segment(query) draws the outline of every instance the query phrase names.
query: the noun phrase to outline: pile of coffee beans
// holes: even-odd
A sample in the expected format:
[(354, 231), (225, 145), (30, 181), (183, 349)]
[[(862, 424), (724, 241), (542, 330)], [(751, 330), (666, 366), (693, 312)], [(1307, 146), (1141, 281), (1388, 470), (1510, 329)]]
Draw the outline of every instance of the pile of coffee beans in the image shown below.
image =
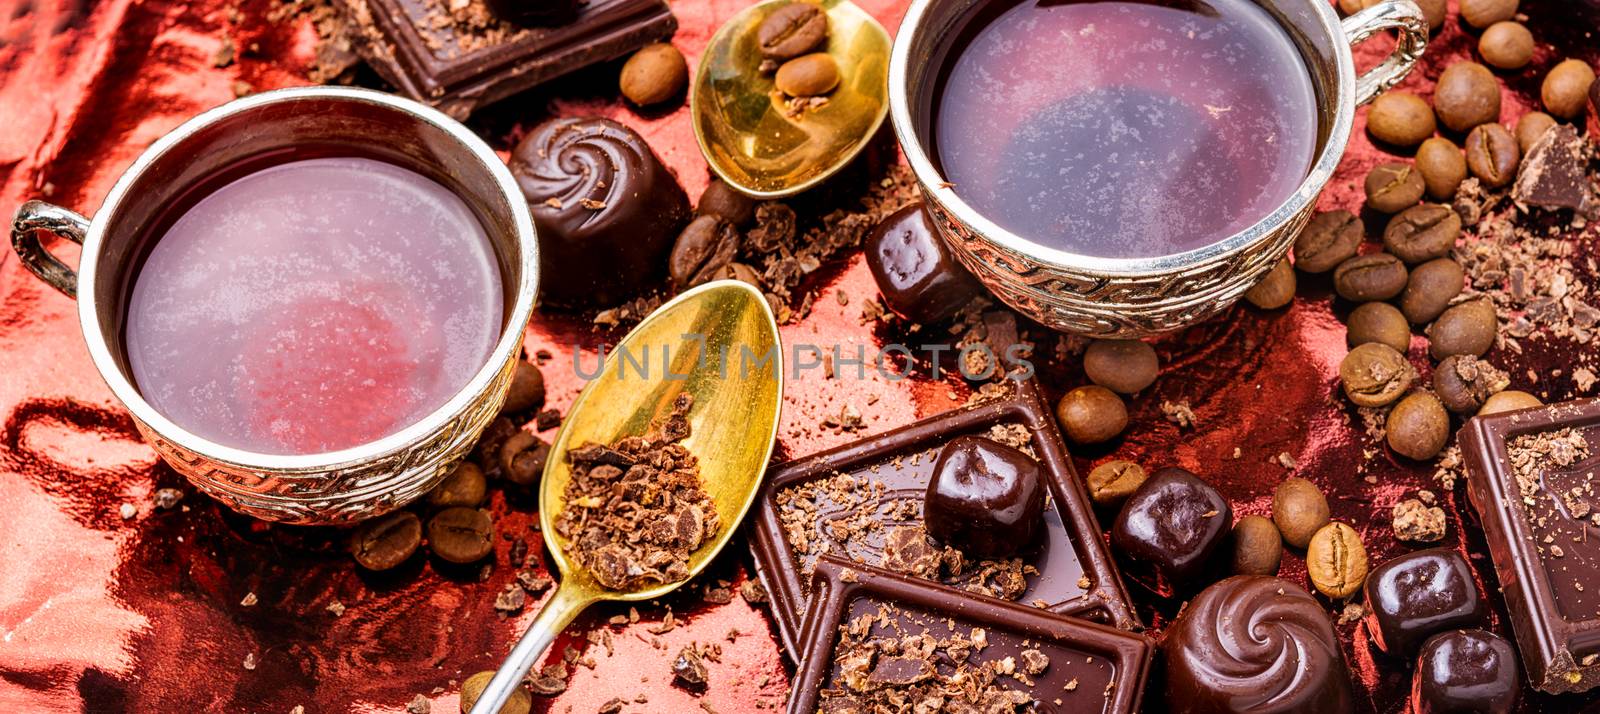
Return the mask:
[(444, 562), (471, 565), (492, 555), (497, 530), (490, 512), (481, 508), (488, 496), (491, 476), (513, 488), (524, 489), (537, 484), (550, 448), (531, 432), (518, 428), (513, 416), (522, 421), (545, 405), (545, 386), (541, 371), (531, 361), (519, 360), (500, 415), (486, 428), (470, 457), (456, 464), (448, 475), (423, 498), (407, 508), (362, 523), (350, 534), (349, 552), (361, 567), (375, 571), (391, 570), (409, 561), (425, 542), (430, 552)]
[(811, 98), (826, 95), (839, 85), (840, 74), (837, 62), (824, 51), (829, 32), (829, 20), (826, 11), (817, 4), (795, 1), (777, 8), (757, 27), (757, 43), (763, 59), (760, 70), (764, 72), (775, 71), (774, 82), (779, 91), (790, 98)]
[[(1385, 410), (1384, 436), (1393, 453), (1415, 460), (1431, 460), (1443, 450), (1450, 436), (1450, 413), (1464, 416), (1539, 403), (1523, 392), (1505, 392), (1510, 382), (1505, 373), (1480, 359), (1496, 344), (1499, 322), (1494, 304), (1485, 296), (1467, 291), (1465, 271), (1453, 254), (1463, 230), (1463, 216), (1452, 203), (1470, 178), (1479, 190), (1504, 190), (1516, 181), (1523, 159), (1559, 120), (1583, 121), (1586, 94), (1596, 82), (1593, 69), (1580, 60), (1562, 60), (1545, 76), (1540, 94), (1545, 111), (1528, 113), (1512, 128), (1501, 123), (1501, 83), (1489, 66), (1507, 71), (1527, 67), (1533, 56), (1534, 38), (1517, 18), (1517, 0), (1463, 0), (1460, 13), (1467, 24), (1482, 31), (1477, 50), (1484, 63), (1461, 60), (1441, 73), (1430, 98), (1395, 90), (1380, 96), (1367, 112), (1367, 130), (1376, 143), (1399, 154), (1414, 149), (1413, 160), (1384, 162), (1372, 168), (1364, 181), (1366, 216), (1389, 215), (1381, 233), (1382, 250), (1364, 250), (1368, 229), (1361, 217), (1343, 209), (1315, 214), (1293, 245), (1294, 267), (1305, 274), (1332, 273), (1334, 291), (1353, 305), (1346, 321), (1349, 353), (1339, 368), (1343, 392), (1356, 406)], [(1430, 380), (1423, 380), (1406, 357), (1417, 331), (1427, 338), (1427, 355), (1437, 362)]]

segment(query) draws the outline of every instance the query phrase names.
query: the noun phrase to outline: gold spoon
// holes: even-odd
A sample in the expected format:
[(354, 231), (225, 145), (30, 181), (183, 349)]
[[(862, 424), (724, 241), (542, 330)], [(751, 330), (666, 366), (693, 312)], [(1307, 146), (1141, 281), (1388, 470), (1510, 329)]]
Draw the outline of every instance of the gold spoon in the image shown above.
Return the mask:
[(783, 101), (774, 88), (773, 73), (758, 72), (761, 58), (755, 31), (772, 12), (794, 0), (767, 0), (744, 9), (720, 28), (703, 53), (690, 94), (692, 122), (700, 148), (711, 168), (729, 185), (759, 200), (792, 196), (832, 176), (851, 162), (880, 128), (888, 112), (887, 81), (891, 41), (887, 32), (873, 17), (847, 0), (821, 0), (817, 3), (828, 13), (830, 29), (826, 50), (837, 62), (841, 81), (823, 106), (808, 108), (795, 117), (787, 116)]
[(691, 434), (680, 443), (698, 458), (702, 483), (714, 503), (722, 525), (715, 538), (689, 555), (689, 579), (699, 574), (739, 529), (739, 524), (752, 503), (773, 448), (781, 402), (783, 365), (782, 350), (774, 317), (763, 295), (745, 282), (725, 280), (705, 284), (681, 294), (652, 313), (606, 355), (603, 372), (586, 385), (572, 405), (552, 447), (541, 479), (540, 514), (543, 535), (562, 578), (556, 590), (471, 708), (472, 714), (496, 714), (557, 635), (586, 607), (600, 600), (639, 601), (662, 597), (683, 584), (685, 580), (627, 592), (606, 589), (568, 555), (569, 544), (556, 534), (555, 521), (565, 506), (564, 490), (571, 477), (566, 455), (569, 448), (591, 442), (610, 444), (624, 436), (645, 434), (653, 422), (670, 413), (674, 398), (685, 391), (695, 398), (688, 416)]

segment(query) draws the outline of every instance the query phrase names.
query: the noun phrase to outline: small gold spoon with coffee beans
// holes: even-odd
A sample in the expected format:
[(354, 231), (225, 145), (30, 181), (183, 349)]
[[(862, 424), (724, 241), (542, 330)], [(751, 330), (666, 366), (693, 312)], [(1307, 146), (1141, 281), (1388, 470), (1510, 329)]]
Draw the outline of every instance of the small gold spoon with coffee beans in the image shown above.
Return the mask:
[[(729, 185), (755, 198), (774, 199), (795, 195), (827, 179), (848, 165), (877, 133), (888, 113), (888, 65), (892, 43), (886, 30), (866, 12), (847, 0), (769, 0), (749, 6), (725, 23), (713, 37), (702, 56), (690, 91), (691, 115), (698, 143), (710, 167)], [(806, 56), (773, 58), (773, 47), (763, 47), (763, 26), (792, 20), (784, 39), (806, 31), (805, 18), (784, 17), (806, 8), (819, 8), (827, 21), (810, 23), (826, 29), (816, 45), (795, 48)], [(778, 89), (785, 73), (815, 81), (815, 74), (804, 70), (830, 66), (837, 70), (837, 77), (812, 86), (832, 88), (809, 97), (791, 97)], [(770, 46), (773, 29), (766, 28)]]
[[(723, 279), (685, 292), (653, 312), (606, 355), (602, 373), (584, 387), (571, 407), (551, 449), (542, 477), (540, 515), (543, 535), (560, 576), (560, 584), (470, 709), (473, 714), (496, 714), (558, 634), (588, 606), (600, 600), (641, 601), (662, 597), (699, 574), (738, 531), (741, 521), (754, 500), (773, 448), (781, 405), (783, 358), (776, 322), (763, 294), (744, 282)], [(688, 555), (687, 577), (673, 582), (644, 584), (628, 590), (609, 589), (575, 558), (575, 547), (558, 533), (557, 521), (568, 505), (566, 489), (573, 476), (568, 451), (587, 444), (612, 445), (625, 436), (643, 436), (672, 412), (681, 395), (692, 397), (687, 436), (677, 443), (698, 459), (700, 482), (715, 508), (719, 528)]]

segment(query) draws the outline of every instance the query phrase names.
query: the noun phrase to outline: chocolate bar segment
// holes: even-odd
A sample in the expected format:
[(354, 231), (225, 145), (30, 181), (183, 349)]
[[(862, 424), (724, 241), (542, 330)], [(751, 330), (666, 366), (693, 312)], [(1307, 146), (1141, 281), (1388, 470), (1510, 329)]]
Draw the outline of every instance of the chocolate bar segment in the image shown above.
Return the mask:
[(1531, 684), (1549, 693), (1580, 692), (1600, 685), (1600, 490), (1600, 400), (1588, 399), (1475, 418), (1464, 427), (1461, 438), (1471, 501), (1480, 517), (1516, 639)]
[(901, 711), (1022, 711), (1090, 711), (1115, 713), (1137, 711), (1153, 656), (1153, 645), (1145, 636), (1016, 604), (977, 600), (961, 591), (879, 571), (859, 569), (847, 561), (823, 555), (816, 564), (812, 581), (813, 603), (806, 620), (806, 645), (788, 709), (791, 714), (852, 711)]
[[(801, 617), (809, 594), (809, 575), (821, 554), (835, 554), (862, 569), (881, 568), (938, 582), (987, 600), (981, 607), (991, 607), (995, 598), (1093, 619), (1127, 630), (1139, 625), (1096, 522), (1081, 480), (1073, 471), (1051, 415), (1032, 380), (1011, 381), (1012, 395), (938, 415), (884, 434), (773, 468), (759, 497), (751, 537), (758, 573), (769, 592), (782, 643), (791, 656), (800, 650)], [(1048, 490), (1038, 541), (1011, 559), (980, 560), (934, 543), (926, 534), (922, 509), (940, 448), (960, 436), (986, 437), (1017, 448), (1037, 459)]]
[(567, 21), (548, 25), (523, 24), (497, 15), (484, 0), (341, 0), (357, 35), (356, 49), (373, 68), (403, 94), (437, 107), (460, 119), (482, 106), (580, 68), (620, 57), (647, 44), (672, 37), (677, 23), (663, 0), (587, 0)]

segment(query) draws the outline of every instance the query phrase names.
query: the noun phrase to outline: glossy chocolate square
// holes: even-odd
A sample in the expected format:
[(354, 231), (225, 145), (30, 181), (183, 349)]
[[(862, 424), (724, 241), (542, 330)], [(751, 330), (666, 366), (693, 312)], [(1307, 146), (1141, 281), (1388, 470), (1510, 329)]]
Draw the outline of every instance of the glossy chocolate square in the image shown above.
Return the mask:
[(950, 676), (960, 667), (1005, 672), (994, 681), (1006, 690), (1020, 691), (1037, 702), (1041, 711), (1091, 711), (1115, 713), (1138, 711), (1155, 648), (1146, 636), (1017, 604), (972, 598), (962, 591), (873, 569), (860, 569), (850, 562), (822, 555), (814, 569), (811, 604), (806, 617), (806, 645), (792, 690), (788, 712), (815, 712), (828, 700), (855, 696), (858, 688), (893, 678), (894, 672), (880, 674), (880, 670), (903, 668), (907, 658), (880, 654), (870, 662), (870, 673), (862, 677), (865, 668), (853, 666), (836, 648), (846, 641), (888, 640), (923, 635), (946, 645), (927, 658), (937, 675)]
[[(883, 565), (885, 534), (894, 526), (921, 526), (921, 508), (939, 448), (959, 435), (990, 435), (995, 428), (1026, 435), (1027, 445), (1042, 467), (1048, 492), (1043, 533), (1038, 543), (1019, 554), (1024, 564), (1040, 571), (1026, 576), (1026, 587), (1016, 601), (1052, 612), (1086, 617), (1124, 629), (1138, 628), (1138, 622), (1094, 516), (1084, 486), (1072, 467), (1051, 414), (1032, 379), (1011, 382), (1013, 394), (948, 412), (832, 450), (771, 468), (758, 500), (751, 538), (758, 574), (768, 591), (783, 647), (792, 656), (801, 649), (801, 619), (806, 607), (811, 570), (820, 552), (831, 552), (865, 570)], [(881, 526), (865, 531), (846, 527), (863, 504), (833, 498), (843, 483), (856, 483), (855, 493), (871, 493), (881, 483), (874, 520)], [(792, 515), (786, 530), (785, 512), (793, 513), (795, 498), (816, 506), (814, 512)], [(946, 577), (947, 585), (976, 588), (982, 583)], [(790, 536), (819, 546), (794, 548)], [(999, 600), (971, 592), (979, 601), (991, 604)]]
[(1600, 471), (1600, 400), (1588, 399), (1475, 418), (1462, 431), (1461, 440), (1471, 501), (1480, 517), (1515, 636), (1530, 682), (1538, 689), (1553, 693), (1586, 691), (1600, 684), (1600, 493), (1594, 482)]
[(470, 32), (450, 18), (445, 0), (341, 0), (354, 27), (358, 52), (386, 80), (407, 96), (436, 106), (454, 117), (463, 118), (478, 108), (582, 67), (618, 58), (644, 45), (672, 37), (678, 24), (663, 0), (589, 0), (579, 6), (576, 16), (568, 22), (546, 26), (521, 26), (505, 23), (486, 34)]

